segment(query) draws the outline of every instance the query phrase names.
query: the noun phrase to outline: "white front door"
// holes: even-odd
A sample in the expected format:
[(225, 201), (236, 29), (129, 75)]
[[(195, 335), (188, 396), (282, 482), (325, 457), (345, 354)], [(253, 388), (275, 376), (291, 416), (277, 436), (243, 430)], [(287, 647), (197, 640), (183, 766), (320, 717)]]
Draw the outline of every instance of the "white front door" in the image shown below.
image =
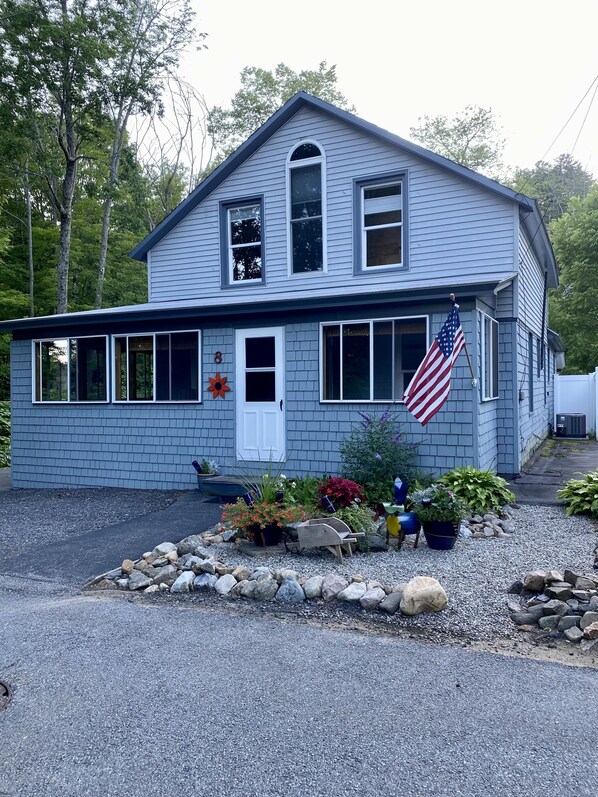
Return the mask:
[(236, 439), (238, 457), (252, 461), (282, 461), (285, 455), (284, 358), (284, 329), (280, 327), (255, 329), (236, 330)]

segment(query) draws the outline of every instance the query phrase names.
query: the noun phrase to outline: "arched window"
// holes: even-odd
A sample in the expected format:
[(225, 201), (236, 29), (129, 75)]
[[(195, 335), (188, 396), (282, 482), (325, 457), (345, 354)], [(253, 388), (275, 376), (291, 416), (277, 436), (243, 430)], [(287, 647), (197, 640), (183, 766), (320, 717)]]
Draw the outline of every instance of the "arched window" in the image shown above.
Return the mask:
[(324, 215), (325, 203), (324, 181), (325, 162), (322, 148), (316, 143), (311, 141), (304, 141), (295, 147), (290, 153), (287, 164), (288, 174), (288, 194), (291, 273), (297, 274), (324, 270), (324, 239), (325, 219)]

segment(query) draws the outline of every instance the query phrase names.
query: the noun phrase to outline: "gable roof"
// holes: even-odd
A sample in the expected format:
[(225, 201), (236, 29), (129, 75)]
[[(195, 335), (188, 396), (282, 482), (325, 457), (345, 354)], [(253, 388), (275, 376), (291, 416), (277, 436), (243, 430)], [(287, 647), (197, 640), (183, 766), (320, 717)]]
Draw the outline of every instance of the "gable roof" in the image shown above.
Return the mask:
[(538, 214), (539, 224), (544, 225), (533, 200), (461, 165), (385, 130), (333, 105), (300, 91), (280, 108), (185, 199), (131, 252), (131, 257), (138, 260), (146, 260), (148, 252), (277, 131), (300, 110), (306, 107), (315, 109), (338, 119), (342, 122), (444, 169), (518, 204), (523, 214)]

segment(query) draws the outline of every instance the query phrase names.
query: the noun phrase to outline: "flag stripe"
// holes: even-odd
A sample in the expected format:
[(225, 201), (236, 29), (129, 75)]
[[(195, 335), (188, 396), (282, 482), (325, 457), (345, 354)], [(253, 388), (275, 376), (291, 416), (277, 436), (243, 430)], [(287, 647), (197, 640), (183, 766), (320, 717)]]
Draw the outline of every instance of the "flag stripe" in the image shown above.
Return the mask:
[(459, 318), (457, 307), (454, 306), (408, 386), (403, 397), (407, 407), (423, 426), (436, 414), (448, 399), (452, 369), (460, 352), (465, 345), (465, 341)]

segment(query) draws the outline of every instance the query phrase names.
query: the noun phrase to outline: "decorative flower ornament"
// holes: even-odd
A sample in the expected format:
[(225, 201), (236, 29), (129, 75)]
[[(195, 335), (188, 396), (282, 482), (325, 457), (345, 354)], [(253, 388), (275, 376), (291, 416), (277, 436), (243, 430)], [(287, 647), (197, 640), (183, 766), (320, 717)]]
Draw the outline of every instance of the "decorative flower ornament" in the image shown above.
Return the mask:
[(225, 398), (226, 393), (232, 389), (226, 384), (228, 380), (226, 376), (221, 376), (219, 372), (216, 372), (214, 377), (209, 377), (209, 382), (208, 391), (212, 391), (212, 398), (216, 399), (217, 397)]

